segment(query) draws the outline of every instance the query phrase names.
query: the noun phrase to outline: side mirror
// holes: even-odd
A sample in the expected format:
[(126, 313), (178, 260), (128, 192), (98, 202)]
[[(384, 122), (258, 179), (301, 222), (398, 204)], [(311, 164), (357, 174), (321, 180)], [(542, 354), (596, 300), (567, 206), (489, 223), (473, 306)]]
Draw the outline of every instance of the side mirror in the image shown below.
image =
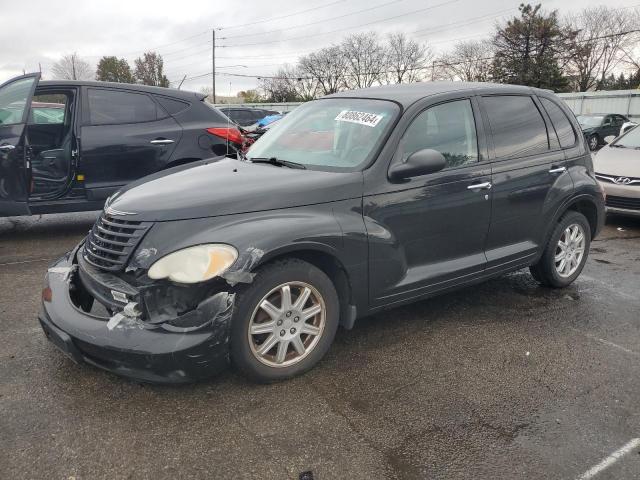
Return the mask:
[(410, 155), (405, 162), (396, 164), (391, 167), (389, 173), (389, 178), (396, 181), (418, 176), (437, 172), (443, 169), (446, 165), (446, 158), (439, 152), (432, 149), (423, 149), (415, 152)]
[(604, 136), (604, 141), (606, 144), (610, 144), (616, 137), (612, 135), (609, 136), (605, 137)]

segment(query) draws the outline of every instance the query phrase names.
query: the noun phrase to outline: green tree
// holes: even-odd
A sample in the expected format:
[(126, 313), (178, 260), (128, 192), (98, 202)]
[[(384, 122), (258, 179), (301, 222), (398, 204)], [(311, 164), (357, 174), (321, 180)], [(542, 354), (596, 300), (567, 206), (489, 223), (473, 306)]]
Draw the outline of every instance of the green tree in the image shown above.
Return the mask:
[(629, 74), (627, 78), (624, 73), (620, 73), (618, 77), (612, 74), (611, 74), (599, 83), (599, 90), (624, 90), (637, 89), (640, 84), (640, 71), (637, 72)]
[(557, 91), (566, 91), (569, 82), (562, 72), (563, 59), (566, 58), (575, 33), (562, 28), (559, 21), (556, 10), (546, 14), (539, 5), (521, 4), (519, 8), (520, 16), (509, 20), (506, 25), (499, 26), (493, 40), (495, 51), (492, 71), (494, 80), (502, 83), (517, 84), (550, 89)]
[(134, 83), (135, 80), (128, 62), (124, 58), (120, 59), (114, 56), (103, 56), (98, 63), (96, 73), (96, 80), (103, 81), (126, 83)]
[(162, 56), (154, 52), (147, 52), (135, 60), (135, 70), (134, 75), (137, 81), (145, 85), (168, 87), (170, 82), (163, 72), (163, 61)]

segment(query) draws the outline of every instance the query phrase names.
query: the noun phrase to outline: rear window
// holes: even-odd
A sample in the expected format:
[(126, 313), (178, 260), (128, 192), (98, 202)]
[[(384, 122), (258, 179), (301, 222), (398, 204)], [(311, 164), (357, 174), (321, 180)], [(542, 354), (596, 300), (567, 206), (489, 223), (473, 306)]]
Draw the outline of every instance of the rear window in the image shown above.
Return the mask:
[(155, 98), (166, 111), (171, 115), (175, 115), (189, 108), (190, 104), (187, 102), (180, 101), (178, 100), (160, 96), (155, 96)]
[(549, 150), (549, 143), (545, 123), (532, 98), (528, 96), (504, 96), (496, 96), (484, 97), (483, 101), (489, 120), (493, 137), (496, 158), (517, 158)]
[(120, 124), (135, 123), (153, 121), (158, 118), (157, 105), (147, 94), (127, 92), (117, 90), (95, 89), (88, 89), (88, 95), (91, 125)]
[(561, 147), (564, 148), (570, 147), (574, 145), (576, 141), (576, 136), (574, 131), (568, 118), (561, 108), (551, 100), (541, 97), (540, 101), (549, 116), (556, 132)]

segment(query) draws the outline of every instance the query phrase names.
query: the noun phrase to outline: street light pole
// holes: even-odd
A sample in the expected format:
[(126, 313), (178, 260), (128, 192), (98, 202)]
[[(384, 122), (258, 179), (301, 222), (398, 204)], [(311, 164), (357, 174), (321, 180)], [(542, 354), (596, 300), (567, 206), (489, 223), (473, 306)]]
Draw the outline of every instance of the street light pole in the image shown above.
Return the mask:
[(213, 102), (215, 105), (216, 101), (216, 89), (215, 66), (215, 29), (216, 28), (212, 29), (212, 90)]

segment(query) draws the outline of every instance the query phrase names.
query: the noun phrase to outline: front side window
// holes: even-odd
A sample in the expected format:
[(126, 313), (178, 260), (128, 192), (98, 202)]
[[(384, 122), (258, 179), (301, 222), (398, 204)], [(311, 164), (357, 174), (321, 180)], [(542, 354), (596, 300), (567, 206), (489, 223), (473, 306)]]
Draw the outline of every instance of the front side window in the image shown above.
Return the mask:
[(156, 103), (149, 97), (145, 94), (103, 89), (88, 89), (88, 95), (91, 125), (122, 124), (144, 122), (152, 121), (158, 119)]
[(568, 118), (559, 106), (552, 101), (546, 98), (540, 97), (540, 101), (549, 116), (558, 137), (561, 148), (565, 148), (573, 146), (576, 141), (576, 136), (574, 131)]
[(403, 162), (415, 151), (426, 149), (431, 149), (440, 152), (445, 158), (447, 162), (445, 168), (449, 168), (461, 166), (478, 161), (477, 137), (473, 112), (470, 100), (466, 99), (442, 104), (429, 108), (417, 116), (404, 134), (401, 145)]
[(23, 122), (23, 120), (28, 100), (36, 78), (31, 77), (14, 81), (6, 85), (0, 89), (0, 125), (18, 124)]
[(532, 98), (528, 96), (511, 96), (504, 95), (498, 96), (483, 97), (483, 101), (492, 131), (496, 158), (517, 158), (550, 150), (546, 127), (543, 118), (540, 113)]
[(382, 143), (400, 110), (394, 102), (384, 100), (341, 98), (332, 98), (305, 103), (281, 119), (251, 147), (247, 154), (249, 158), (273, 158), (300, 163), (309, 168), (331, 171), (353, 171), (365, 167)]

